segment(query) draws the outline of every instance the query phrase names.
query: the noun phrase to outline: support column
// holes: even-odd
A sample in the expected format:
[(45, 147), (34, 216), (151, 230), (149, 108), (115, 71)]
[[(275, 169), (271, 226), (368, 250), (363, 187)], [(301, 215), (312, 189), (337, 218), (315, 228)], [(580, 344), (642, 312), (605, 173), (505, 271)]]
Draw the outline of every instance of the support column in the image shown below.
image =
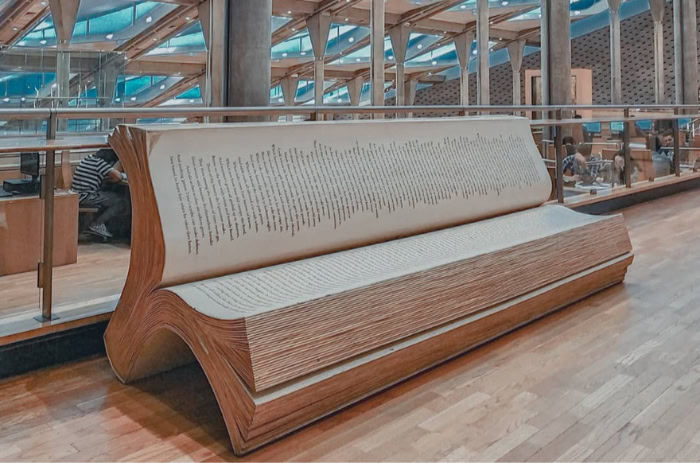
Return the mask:
[(525, 40), (521, 39), (516, 41), (508, 43), (507, 47), (511, 63), (513, 78), (513, 96), (512, 103), (515, 107), (521, 105), (521, 69), (525, 44)]
[(465, 32), (455, 37), (454, 42), (460, 68), (460, 105), (465, 106), (469, 105), (469, 64), (471, 56), (471, 50), (474, 37), (474, 33), (470, 30), (469, 32)]
[[(406, 82), (406, 105), (411, 106), (415, 105), (416, 92), (418, 80), (416, 79), (411, 79)], [(413, 117), (413, 112), (407, 114), (408, 119)]]
[[(69, 45), (72, 39), (73, 32), (77, 17), (78, 10), (80, 5), (80, 0), (50, 0), (50, 9), (56, 34), (57, 44), (56, 67), (56, 93), (58, 104), (55, 106), (60, 107), (68, 106), (68, 99), (70, 96), (70, 62), (71, 56), (69, 50)], [(64, 130), (66, 121), (62, 120), (59, 124), (58, 130)]]
[[(285, 106), (291, 107), (295, 105), (295, 100), (297, 92), (299, 77), (286, 77), (281, 81), (281, 85)], [(286, 118), (287, 122), (291, 122), (293, 119), (293, 115), (287, 115)]]
[[(371, 104), (375, 106), (384, 106), (384, 91), (385, 73), (384, 64), (385, 8), (384, 0), (371, 0), (370, 7), (370, 46), (371, 50), (370, 69), (371, 97)], [(377, 115), (376, 118), (383, 118), (383, 115)]]
[(572, 103), (571, 82), (571, 50), (570, 27), (570, 12), (569, 3), (558, 0), (542, 0), (541, 5), (542, 14), (541, 23), (541, 68), (542, 96), (544, 105), (567, 105)]
[(225, 107), (227, 87), (226, 79), (228, 64), (226, 45), (227, 25), (228, 2), (221, 0), (204, 0), (198, 7), (198, 12), (207, 50), (207, 69), (205, 77), (205, 84), (206, 92), (202, 92), (202, 99), (205, 107)]
[(656, 104), (665, 104), (665, 84), (664, 61), (664, 38), (663, 33), (664, 27), (663, 20), (664, 14), (665, 0), (648, 0), (649, 2), (654, 25), (654, 47), (655, 91), (655, 100)]
[(621, 61), (620, 28), (621, 30), (619, 8), (622, 0), (608, 0), (610, 19), (610, 51), (611, 73), (611, 104), (616, 105), (622, 104), (621, 69)]
[[(233, 0), (229, 4), (228, 51), (229, 55), (228, 66), (228, 86), (227, 105), (234, 107), (244, 107), (269, 106), (270, 100), (271, 70), (271, 28), (272, 0)], [(236, 117), (235, 120), (266, 120), (266, 117), (246, 117), (242, 119)]]
[(698, 104), (698, 74), (697, 51), (697, 28), (696, 5), (695, 0), (673, 0), (674, 22), (674, 62), (676, 91), (675, 96), (675, 104)]
[[(110, 57), (107, 58), (107, 64), (100, 67), (97, 77), (96, 84), (98, 101), (97, 106), (100, 107), (111, 107), (116, 88), (117, 80), (121, 70), (115, 63), (120, 61), (117, 59)], [(109, 117), (100, 120), (102, 131), (107, 131), (111, 129)]]
[(314, 104), (318, 106), (323, 105), (323, 98), (325, 87), (325, 63), (324, 61), (331, 24), (331, 19), (330, 15), (324, 14), (316, 14), (307, 21), (307, 25), (314, 55)]
[(489, 11), (488, 0), (477, 0), (477, 45), (478, 49), (477, 90), (477, 105), (490, 105), (489, 62)]
[(396, 105), (401, 106), (406, 105), (405, 90), (405, 64), (408, 45), (411, 33), (411, 28), (405, 25), (398, 25), (390, 30), (389, 34), (392, 45), (393, 53), (396, 65)]
[[(364, 77), (357, 77), (348, 82), (347, 87), (348, 93), (350, 98), (350, 102), (351, 106), (359, 106), (360, 104), (362, 91), (364, 84)], [(353, 114), (352, 117), (353, 120), (357, 120), (360, 116), (357, 114)]]

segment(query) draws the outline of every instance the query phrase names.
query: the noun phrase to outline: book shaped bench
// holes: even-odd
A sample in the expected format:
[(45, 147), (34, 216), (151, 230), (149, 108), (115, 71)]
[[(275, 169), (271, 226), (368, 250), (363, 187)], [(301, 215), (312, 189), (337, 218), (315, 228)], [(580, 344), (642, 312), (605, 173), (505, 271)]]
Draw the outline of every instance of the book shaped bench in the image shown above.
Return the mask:
[(118, 126), (110, 140), (128, 173), (133, 205), (133, 232), (131, 262), (125, 288), (105, 335), (107, 354), (118, 377), (127, 383), (196, 360), (201, 364), (217, 398), (236, 454), (242, 454), (521, 325), (623, 280), (633, 254), (622, 216), (591, 217), (557, 205), (545, 205), (552, 185), (525, 118), (483, 118), (177, 126)]

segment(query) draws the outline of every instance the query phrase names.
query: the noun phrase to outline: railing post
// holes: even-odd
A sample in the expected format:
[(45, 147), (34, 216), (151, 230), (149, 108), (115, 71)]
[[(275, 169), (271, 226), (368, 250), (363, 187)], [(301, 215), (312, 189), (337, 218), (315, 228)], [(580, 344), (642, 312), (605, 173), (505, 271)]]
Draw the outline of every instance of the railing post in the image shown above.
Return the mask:
[[(45, 172), (41, 184), (41, 193), (43, 201), (43, 240), (42, 259), (39, 265), (39, 280), (42, 291), (41, 306), (42, 312), (41, 316), (35, 317), (38, 321), (44, 322), (57, 319), (52, 314), (52, 284), (54, 229), (54, 196), (55, 174), (55, 150), (46, 150)], [(57, 120), (56, 111), (52, 109), (48, 120), (46, 140), (56, 140)]]
[(562, 126), (557, 125), (555, 128), (556, 135), (555, 136), (556, 171), (555, 184), (557, 199), (558, 203), (564, 203), (564, 196), (563, 163), (564, 158), (563, 147), (563, 133)]
[[(680, 138), (681, 135), (680, 130), (680, 122), (678, 118), (674, 119), (672, 124), (674, 136), (674, 156), (673, 160), (675, 176), (680, 176), (680, 162), (681, 154), (680, 147), (681, 149)], [(680, 111), (676, 108), (674, 112), (677, 117)]]
[(631, 155), (630, 138), (632, 126), (632, 122), (627, 120), (630, 118), (630, 112), (627, 107), (623, 112), (625, 120), (623, 127), (623, 146), (625, 163), (624, 166), (624, 171), (625, 185), (627, 188), (631, 188), (631, 174), (632, 170), (631, 161)]

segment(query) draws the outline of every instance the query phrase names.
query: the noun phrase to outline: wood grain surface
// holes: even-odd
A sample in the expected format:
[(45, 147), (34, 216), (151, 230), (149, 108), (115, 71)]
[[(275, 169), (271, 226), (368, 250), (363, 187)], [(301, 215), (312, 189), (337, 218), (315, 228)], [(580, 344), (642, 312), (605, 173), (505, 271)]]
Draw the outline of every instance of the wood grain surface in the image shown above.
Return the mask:
[[(696, 283), (700, 251), (694, 229), (700, 219), (698, 192), (688, 192), (630, 208), (625, 214), (636, 256), (624, 285), (618, 285), (498, 339), (263, 448), (245, 458), (251, 461), (642, 461), (697, 461), (700, 448), (698, 410), (700, 395), (700, 336), (696, 335), (700, 317), (700, 288)], [(95, 358), (0, 382), (0, 460), (112, 461), (233, 460), (227, 431), (204, 373), (194, 364), (126, 386), (115, 382), (106, 358)]]

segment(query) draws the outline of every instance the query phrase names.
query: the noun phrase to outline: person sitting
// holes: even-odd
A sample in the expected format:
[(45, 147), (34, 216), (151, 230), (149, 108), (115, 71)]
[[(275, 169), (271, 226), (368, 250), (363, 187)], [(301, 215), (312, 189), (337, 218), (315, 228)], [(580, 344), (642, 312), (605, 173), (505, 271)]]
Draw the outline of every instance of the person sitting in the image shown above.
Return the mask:
[(675, 173), (674, 156), (673, 145), (674, 147), (674, 136), (672, 131), (667, 131), (663, 133), (661, 140), (657, 136), (655, 142), (655, 149), (652, 155), (652, 160), (654, 165), (655, 177), (661, 177)]
[[(625, 175), (624, 171), (625, 167), (625, 156), (623, 150), (619, 150), (614, 156), (613, 167), (614, 182), (621, 185), (625, 185)], [(634, 160), (631, 160), (632, 171), (630, 175), (631, 183), (636, 183), (639, 179), (640, 172)]]
[(73, 177), (71, 189), (79, 194), (79, 202), (82, 207), (92, 207), (100, 209), (99, 214), (92, 224), (88, 228), (89, 232), (103, 238), (112, 238), (112, 234), (108, 230), (106, 224), (109, 220), (128, 214), (129, 205), (123, 196), (113, 191), (103, 191), (104, 182), (118, 183), (126, 180), (126, 175), (115, 168), (119, 160), (113, 149), (102, 149), (95, 153), (82, 159)]

